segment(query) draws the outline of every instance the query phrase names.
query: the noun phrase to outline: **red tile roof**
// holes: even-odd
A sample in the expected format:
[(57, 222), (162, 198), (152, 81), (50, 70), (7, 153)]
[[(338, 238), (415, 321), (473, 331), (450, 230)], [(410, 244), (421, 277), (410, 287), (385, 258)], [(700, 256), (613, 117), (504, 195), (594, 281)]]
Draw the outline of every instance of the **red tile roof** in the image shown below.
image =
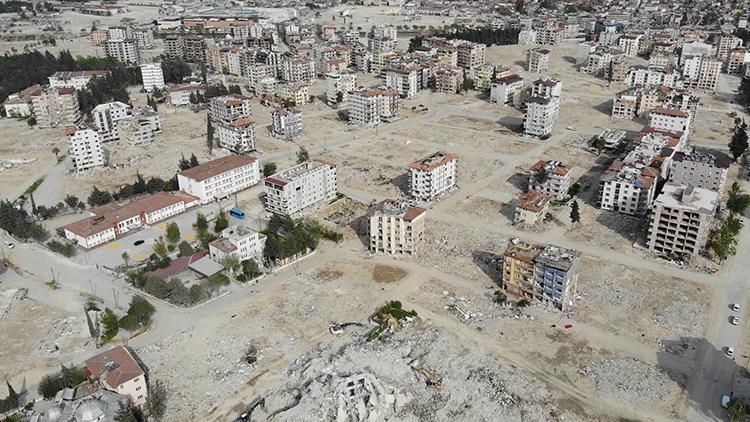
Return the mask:
[(249, 165), (257, 161), (256, 157), (246, 155), (244, 156), (232, 155), (216, 159), (182, 171), (178, 174), (196, 181), (202, 181), (212, 177), (243, 166)]
[(117, 389), (120, 385), (144, 374), (143, 370), (128, 351), (123, 346), (119, 346), (95, 356), (85, 361), (86, 367), (93, 377), (100, 378), (107, 370), (107, 364), (113, 364), (103, 380), (110, 388)]

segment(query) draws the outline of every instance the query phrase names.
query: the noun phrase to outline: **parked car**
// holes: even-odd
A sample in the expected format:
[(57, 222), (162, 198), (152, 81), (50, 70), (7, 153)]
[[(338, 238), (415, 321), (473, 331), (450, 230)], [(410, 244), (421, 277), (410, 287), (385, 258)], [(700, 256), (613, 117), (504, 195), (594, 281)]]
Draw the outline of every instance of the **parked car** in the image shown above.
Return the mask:
[(735, 303), (731, 305), (733, 311), (738, 312), (740, 311), (740, 305)]
[(3, 242), (3, 244), (9, 249), (13, 249), (15, 247), (14, 243), (7, 241)]
[(731, 324), (734, 325), (739, 325), (739, 317), (735, 316), (732, 316), (730, 319)]
[(726, 409), (727, 408), (728, 408), (731, 401), (731, 396), (729, 395), (723, 395), (721, 398), (721, 406)]
[(726, 347), (726, 351), (725, 352), (727, 356), (732, 357), (734, 356), (735, 352), (734, 348), (732, 347)]

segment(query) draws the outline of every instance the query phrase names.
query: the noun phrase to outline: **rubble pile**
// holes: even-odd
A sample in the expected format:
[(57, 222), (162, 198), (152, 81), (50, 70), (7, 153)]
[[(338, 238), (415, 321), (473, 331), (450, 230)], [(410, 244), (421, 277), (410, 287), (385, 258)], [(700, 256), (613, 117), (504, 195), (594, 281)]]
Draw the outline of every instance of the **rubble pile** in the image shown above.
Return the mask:
[[(501, 362), (490, 358), (478, 350), (463, 347), (434, 330), (415, 327), (397, 332), (383, 341), (369, 342), (364, 340), (364, 330), (353, 330), (347, 344), (319, 346), (295, 360), (281, 378), (285, 380), (283, 384), (254, 398), (248, 398), (248, 410), (252, 407), (251, 420), (315, 420), (336, 422), (390, 420), (518, 420), (541, 421), (555, 420), (551, 415), (560, 413), (544, 384)], [(565, 420), (577, 420), (576, 415), (565, 414)]]
[(681, 337), (702, 337), (705, 324), (705, 313), (698, 303), (677, 297), (675, 300), (657, 311), (652, 321), (658, 326), (667, 329)]
[(637, 406), (653, 406), (671, 397), (670, 392), (679, 387), (663, 369), (630, 357), (615, 356), (603, 359), (580, 368), (580, 373), (594, 378), (597, 390), (602, 398)]

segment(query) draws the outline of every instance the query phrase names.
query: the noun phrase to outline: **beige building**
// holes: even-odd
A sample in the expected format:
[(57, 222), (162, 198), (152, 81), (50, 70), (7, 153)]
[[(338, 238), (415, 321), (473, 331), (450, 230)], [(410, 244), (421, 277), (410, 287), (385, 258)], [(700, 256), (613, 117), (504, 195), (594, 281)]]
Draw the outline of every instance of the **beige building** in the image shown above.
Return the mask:
[(32, 110), (38, 126), (44, 128), (51, 127), (75, 125), (80, 121), (81, 117), (79, 102), (77, 93), (75, 89), (70, 87), (62, 88), (47, 87), (44, 89), (36, 91), (31, 95)]
[(112, 349), (97, 355), (85, 361), (86, 368), (92, 378), (97, 379), (101, 386), (105, 389), (128, 397), (133, 405), (139, 407), (145, 404), (148, 393), (147, 383), (144, 371), (126, 347), (118, 346)]
[(322, 160), (313, 160), (298, 164), (286, 170), (281, 171), (265, 178), (266, 208), (270, 213), (285, 215), (295, 215), (326, 204), (334, 200), (337, 194), (336, 164)]
[(548, 72), (549, 62), (549, 50), (537, 48), (532, 48), (527, 51), (527, 70), (532, 73), (541, 73), (543, 74)]
[(648, 249), (663, 255), (681, 257), (690, 257), (699, 254), (707, 242), (710, 227), (718, 200), (718, 192), (687, 185), (679, 185), (668, 183), (663, 186), (662, 192), (654, 201), (648, 235)]
[(384, 253), (394, 255), (410, 255), (417, 252), (423, 236), (425, 215), (425, 208), (411, 207), (401, 202), (393, 200), (386, 200), (376, 206), (375, 210), (369, 215), (369, 229), (370, 251), (374, 253)]
[(552, 160), (547, 161), (540, 160), (531, 167), (531, 172), (528, 181), (528, 192), (540, 192), (552, 196), (554, 199), (561, 200), (566, 197), (571, 184), (572, 166), (567, 166), (558, 161)]
[(463, 89), (464, 76), (464, 72), (462, 68), (442, 65), (433, 69), (433, 73), (435, 80), (435, 91), (439, 93), (448, 94), (455, 94)]
[(383, 88), (370, 88), (366, 89), (358, 89), (349, 96), (349, 119), (350, 123), (360, 126), (365, 127), (377, 126), (384, 121), (388, 122), (399, 119), (399, 97), (396, 90)]
[(106, 166), (106, 159), (99, 133), (88, 126), (81, 125), (74, 127), (69, 127), (65, 129), (68, 145), (68, 152), (72, 162), (73, 169), (78, 172)]
[(458, 157), (452, 154), (444, 153), (439, 151), (429, 156), (409, 164), (409, 195), (418, 202), (428, 203), (437, 199), (442, 195), (452, 189), (457, 183), (457, 167)]
[(547, 215), (549, 208), (549, 203), (553, 198), (552, 196), (538, 191), (532, 191), (521, 194), (516, 203), (513, 221), (517, 224), (533, 225), (543, 220)]
[(727, 176), (729, 168), (732, 162), (731, 158), (722, 153), (697, 151), (695, 149), (690, 153), (678, 152), (674, 154), (670, 168), (669, 179), (671, 183), (682, 185), (691, 185), (697, 188), (706, 189), (722, 193), (726, 184)]
[(252, 259), (259, 263), (263, 261), (263, 253), (266, 236), (257, 232), (246, 226), (236, 225), (227, 228), (222, 231), (220, 238), (209, 243), (209, 255), (214, 262), (222, 263), (227, 256), (234, 256), (240, 262)]

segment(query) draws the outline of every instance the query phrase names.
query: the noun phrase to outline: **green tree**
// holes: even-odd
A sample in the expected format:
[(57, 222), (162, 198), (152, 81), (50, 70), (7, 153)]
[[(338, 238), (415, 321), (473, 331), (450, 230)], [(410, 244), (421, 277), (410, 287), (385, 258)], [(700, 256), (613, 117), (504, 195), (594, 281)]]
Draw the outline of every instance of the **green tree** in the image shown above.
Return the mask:
[(214, 145), (214, 130), (211, 119), (209, 115), (207, 115), (207, 134), (206, 143), (210, 154), (212, 154), (213, 149)]
[(40, 396), (47, 400), (54, 398), (58, 391), (64, 388), (61, 383), (60, 378), (56, 375), (46, 375), (42, 378), (37, 386), (37, 391)]
[(734, 133), (728, 145), (732, 156), (735, 160), (741, 156), (748, 148), (748, 143), (747, 124), (743, 121), (739, 122), (741, 123), (735, 126)]
[(524, 298), (517, 302), (516, 306), (518, 309), (522, 309), (526, 307), (530, 306), (530, 302), (526, 299)]
[(119, 321), (117, 317), (111, 309), (105, 308), (104, 314), (103, 314), (101, 319), (103, 330), (102, 338), (102, 342), (105, 343), (116, 336), (119, 330)]
[(183, 241), (179, 243), (178, 248), (179, 252), (179, 256), (191, 256), (195, 253), (194, 249), (188, 242), (183, 240)]
[(299, 164), (305, 162), (309, 160), (309, 154), (305, 148), (301, 146), (300, 146), (298, 151), (297, 154), (297, 163)]
[(267, 177), (275, 173), (277, 169), (277, 165), (273, 162), (269, 162), (264, 164), (263, 169), (263, 175)]
[(339, 104), (343, 101), (343, 96), (344, 96), (343, 92), (339, 91), (336, 95), (336, 103)]
[(133, 409), (130, 404), (126, 404), (125, 402), (118, 402), (118, 408), (113, 418), (114, 422), (139, 422), (135, 415)]
[(106, 191), (102, 191), (97, 188), (97, 186), (94, 186), (92, 191), (87, 200), (88, 204), (91, 206), (100, 206), (104, 205), (113, 201), (113, 197), (110, 193)]
[(161, 421), (166, 411), (168, 396), (166, 387), (157, 379), (149, 389), (149, 393), (146, 400), (145, 407), (147, 415), (157, 421)]
[(190, 159), (190, 164), (191, 168), (199, 165), (199, 162), (197, 158), (194, 153), (192, 153)]
[(122, 252), (121, 257), (124, 263), (126, 268), (129, 266), (130, 257), (126, 250)]
[(737, 102), (745, 106), (750, 106), (750, 78), (744, 77), (741, 81), (738, 91)]
[(502, 305), (507, 301), (507, 297), (505, 293), (499, 290), (495, 290), (493, 294), (493, 298), (494, 302), (500, 305)]
[(65, 196), (64, 201), (66, 205), (72, 209), (73, 209), (78, 206), (78, 205), (80, 201), (76, 196), (70, 195), (69, 194)]
[(178, 226), (175, 222), (173, 222), (167, 225), (166, 234), (166, 238), (168, 243), (172, 245), (176, 244), (180, 241), (181, 235), (180, 230)]
[(572, 223), (574, 224), (579, 222), (580, 220), (579, 206), (577, 201), (573, 201), (571, 205), (570, 218)]
[(713, 236), (709, 245), (721, 262), (724, 261), (728, 256), (736, 254), (736, 239), (727, 227), (722, 226)]
[(196, 221), (193, 225), (194, 228), (199, 237), (205, 235), (208, 230), (208, 222), (206, 218), (201, 212), (197, 213)]
[(597, 136), (593, 144), (593, 145), (597, 150), (597, 154), (599, 154), (599, 156), (606, 145), (606, 141), (603, 137)]
[(731, 422), (746, 422), (750, 419), (750, 415), (748, 414), (748, 410), (746, 405), (742, 399), (736, 398), (738, 399), (732, 399), (729, 405), (728, 411)]
[(20, 402), (18, 395), (11, 384), (6, 379), (6, 385), (8, 390), (8, 394), (5, 400), (6, 405), (13, 409), (19, 407)]
[(735, 181), (732, 185), (730, 189), (727, 201), (727, 208), (732, 212), (743, 216), (745, 212), (750, 204), (750, 195), (743, 193), (741, 188), (739, 184)]
[(168, 250), (163, 238), (163, 236), (159, 236), (154, 242), (153, 249), (154, 253), (161, 257), (163, 257), (167, 256)]
[(220, 211), (215, 222), (214, 231), (217, 234), (219, 234), (225, 229), (229, 226), (229, 224), (226, 213), (222, 210), (223, 211)]
[(471, 78), (466, 77), (463, 82), (462, 89), (466, 92), (470, 90), (473, 90), (475, 86), (475, 81)]
[(237, 257), (233, 255), (226, 255), (222, 261), (222, 265), (229, 271), (231, 275), (235, 275), (236, 272), (241, 268), (241, 264)]
[(56, 161), (59, 161), (59, 157), (60, 149), (57, 147), (53, 147), (52, 152), (55, 156), (56, 157)]

